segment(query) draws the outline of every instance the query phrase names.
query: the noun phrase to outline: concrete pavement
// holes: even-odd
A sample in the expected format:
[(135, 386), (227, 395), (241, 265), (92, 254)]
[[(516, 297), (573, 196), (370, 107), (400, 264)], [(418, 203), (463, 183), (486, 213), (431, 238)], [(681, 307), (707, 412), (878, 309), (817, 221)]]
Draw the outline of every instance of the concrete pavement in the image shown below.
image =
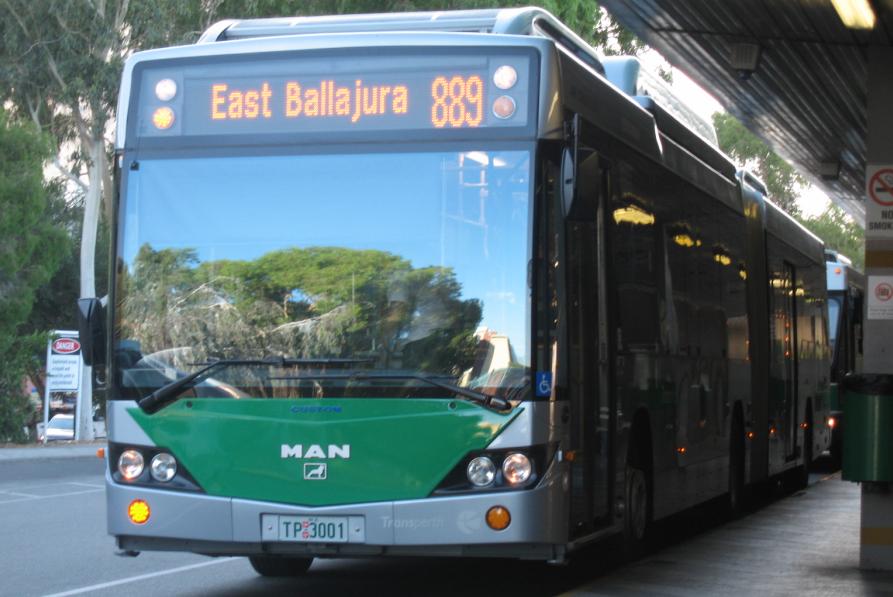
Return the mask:
[(821, 596), (893, 595), (893, 573), (859, 571), (860, 493), (858, 484), (840, 481), (840, 473), (821, 478), (806, 490), (777, 501), (740, 519), (706, 531), (682, 543), (665, 548), (641, 560), (611, 572), (566, 594), (581, 597), (636, 595), (690, 597), (725, 595), (766, 597), (798, 595)]
[[(778, 499), (742, 518), (719, 527), (709, 524), (709, 510), (695, 509), (657, 526), (658, 535), (665, 535), (662, 548), (641, 560), (620, 568), (612, 564), (605, 546), (567, 567), (546, 567), (525, 562), (499, 561), (502, 573), (494, 576), (492, 561), (411, 559), (375, 560), (320, 560), (305, 579), (260, 579), (242, 559), (209, 560), (190, 554), (146, 553), (136, 560), (113, 557), (114, 546), (104, 529), (104, 464), (94, 457), (102, 442), (85, 444), (63, 443), (46, 446), (0, 448), (0, 536), (8, 538), (0, 548), (0, 568), (8, 575), (0, 585), (0, 595), (42, 595), (47, 593), (117, 595), (124, 587), (131, 595), (188, 595), (225, 594), (232, 597), (275, 591), (333, 595), (374, 587), (372, 594), (417, 595), (421, 586), (430, 595), (485, 594), (601, 596), (639, 595), (685, 597), (727, 595), (763, 597), (797, 595), (822, 596), (893, 595), (893, 574), (859, 571), (859, 485), (839, 480), (839, 474), (813, 477), (809, 489)], [(49, 576), (43, 572), (48, 553), (54, 554), (50, 561), (66, 561), (78, 554), (78, 562)]]

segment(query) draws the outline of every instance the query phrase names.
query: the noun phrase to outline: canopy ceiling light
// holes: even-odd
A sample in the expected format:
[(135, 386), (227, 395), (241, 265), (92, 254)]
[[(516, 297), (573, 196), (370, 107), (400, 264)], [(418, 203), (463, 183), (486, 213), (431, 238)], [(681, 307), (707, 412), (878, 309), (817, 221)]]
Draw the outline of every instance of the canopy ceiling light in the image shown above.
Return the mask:
[(819, 163), (819, 173), (822, 179), (831, 181), (832, 180), (839, 180), (840, 162), (838, 161), (824, 161)]
[(759, 62), (761, 50), (759, 44), (751, 43), (740, 42), (730, 44), (730, 61), (732, 68), (738, 72), (739, 77), (743, 80), (747, 80), (757, 68)]
[(834, 7), (844, 25), (849, 28), (856, 29), (873, 29), (876, 19), (875, 14), (868, 0), (831, 0)]

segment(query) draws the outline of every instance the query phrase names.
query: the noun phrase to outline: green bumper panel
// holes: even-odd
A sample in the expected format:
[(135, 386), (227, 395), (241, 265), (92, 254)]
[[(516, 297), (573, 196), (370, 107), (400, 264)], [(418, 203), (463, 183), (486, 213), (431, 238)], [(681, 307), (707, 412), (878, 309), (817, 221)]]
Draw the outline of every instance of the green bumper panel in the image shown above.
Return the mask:
[(183, 399), (149, 416), (137, 407), (128, 411), (156, 445), (170, 450), (209, 495), (315, 506), (363, 502), (414, 499), (427, 497), (468, 451), (484, 449), (521, 411), (522, 406), (503, 415), (468, 402), (448, 399), (217, 399)]
[(882, 375), (847, 376), (843, 384), (845, 392), (844, 413), (843, 464), (842, 479), (853, 481), (893, 481), (893, 376)]

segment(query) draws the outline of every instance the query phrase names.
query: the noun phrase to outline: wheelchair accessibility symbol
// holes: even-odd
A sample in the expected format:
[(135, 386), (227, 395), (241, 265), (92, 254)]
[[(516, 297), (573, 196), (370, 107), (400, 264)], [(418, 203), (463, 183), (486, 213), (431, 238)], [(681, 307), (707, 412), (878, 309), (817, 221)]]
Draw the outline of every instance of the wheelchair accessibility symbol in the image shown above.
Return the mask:
[(552, 372), (537, 372), (535, 379), (535, 389), (537, 397), (547, 397), (551, 396), (552, 384)]

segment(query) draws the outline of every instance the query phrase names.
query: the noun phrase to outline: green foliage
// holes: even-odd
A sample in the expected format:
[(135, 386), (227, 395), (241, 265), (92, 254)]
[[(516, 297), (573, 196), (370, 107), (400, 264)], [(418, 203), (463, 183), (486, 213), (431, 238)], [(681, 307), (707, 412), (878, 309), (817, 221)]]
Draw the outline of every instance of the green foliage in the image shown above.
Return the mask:
[(605, 10), (597, 7), (598, 15), (594, 33), (590, 41), (607, 55), (637, 55), (647, 50), (648, 46), (643, 42), (630, 30), (619, 23)]
[(864, 271), (864, 230), (857, 225), (842, 209), (832, 204), (829, 209), (818, 216), (807, 218), (798, 218), (801, 223), (817, 236), (824, 240), (827, 247), (835, 250), (851, 259), (854, 268), (860, 271)]
[(600, 13), (598, 3), (594, 0), (543, 0), (530, 2), (522, 0), (308, 0), (301, 2), (286, 0), (219, 0), (214, 2), (180, 2), (177, 19), (169, 31), (178, 31), (182, 41), (190, 42), (197, 38), (203, 28), (219, 20), (233, 18), (257, 18), (267, 16), (310, 16), (340, 14), (374, 13), (516, 7), (535, 5), (550, 11), (585, 39), (596, 44), (615, 37), (620, 48), (633, 48), (637, 46), (631, 33), (618, 25), (605, 13)]
[(718, 112), (713, 114), (713, 122), (717, 133), (720, 149), (751, 170), (761, 178), (766, 185), (772, 201), (794, 216), (800, 212), (796, 204), (799, 188), (805, 185), (806, 181), (798, 174), (794, 168), (780, 157), (762, 140), (757, 137), (747, 129), (731, 114)]
[(1, 355), (0, 372), (0, 442), (23, 442), (27, 439), (22, 429), (32, 424), (35, 414), (35, 410), (28, 397), (22, 391), (23, 374), (34, 366), (33, 354), (38, 350), (46, 348), (47, 336), (42, 334), (16, 336), (5, 353)]
[(63, 258), (68, 247), (64, 233), (49, 221), (48, 194), (43, 182), (43, 162), (48, 153), (47, 141), (33, 128), (9, 123), (5, 113), (0, 112), (0, 225), (0, 442), (21, 439), (21, 426), (28, 414), (21, 396), (21, 381), (38, 336), (31, 335), (23, 336), (21, 328), (29, 317), (37, 289), (49, 280)]
[(807, 184), (794, 168), (779, 156), (764, 142), (749, 131), (733, 116), (727, 113), (714, 113), (713, 118), (721, 150), (753, 170), (766, 183), (771, 199), (788, 213), (797, 218), (801, 223), (825, 242), (828, 247), (836, 250), (850, 258), (857, 269), (862, 270), (864, 258), (864, 234), (862, 229), (838, 207), (833, 205), (818, 217), (803, 218), (796, 203), (799, 196), (799, 189)]

